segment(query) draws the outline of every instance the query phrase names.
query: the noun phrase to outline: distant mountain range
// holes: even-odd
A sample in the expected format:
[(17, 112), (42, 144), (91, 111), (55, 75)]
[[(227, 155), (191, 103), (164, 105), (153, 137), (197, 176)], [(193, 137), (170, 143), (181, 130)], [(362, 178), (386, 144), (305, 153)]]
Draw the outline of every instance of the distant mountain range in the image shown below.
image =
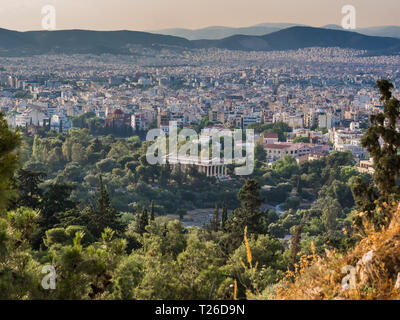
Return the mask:
[[(285, 29), (290, 27), (299, 26), (306, 26), (301, 24), (281, 23), (265, 23), (247, 27), (237, 28), (220, 26), (210, 27), (199, 29), (194, 29), (174, 28), (151, 31), (149, 32), (160, 34), (182, 37), (191, 40), (216, 40), (221, 39), (235, 35), (250, 35), (257, 36), (264, 35)], [(360, 28), (355, 30), (351, 30), (365, 35), (376, 36), (400, 38), (400, 26), (380, 26), (376, 27)], [(325, 28), (339, 30), (344, 30), (340, 25), (330, 24), (320, 28)]]
[(163, 46), (168, 46), (191, 47), (192, 45), (190, 41), (186, 39), (172, 36), (161, 35), (144, 32), (130, 31), (98, 31), (76, 30), (46, 31), (36, 31), (20, 32), (4, 29), (0, 29), (0, 55), (20, 55), (41, 54), (52, 53), (50, 54), (62, 53), (66, 54), (81, 53), (91, 53), (96, 54), (107, 53), (124, 54), (129, 53), (129, 45), (141, 45), (146, 47)]
[(151, 31), (150, 32), (158, 34), (169, 35), (181, 37), (185, 38), (189, 40), (200, 40), (204, 39), (209, 40), (216, 40), (221, 39), (235, 35), (250, 35), (259, 36), (264, 35), (278, 31), (287, 28), (295, 26), (299, 26), (298, 24), (284, 23), (265, 23), (261, 24), (255, 25), (254, 26), (238, 28), (219, 26), (213, 26), (200, 29), (193, 29), (176, 28), (166, 29)]
[(400, 52), (400, 39), (385, 37), (377, 37), (369, 36), (353, 32), (324, 28), (302, 27), (292, 27), (262, 36), (251, 36), (237, 35), (219, 40), (198, 40), (192, 41), (196, 47), (204, 48), (205, 47), (212, 47), (236, 50), (251, 50), (260, 51), (283, 50), (292, 50), (310, 47), (335, 47), (365, 50), (378, 53), (396, 53)]
[(354, 30), (346, 30), (341, 27), (342, 26), (332, 24), (331, 25), (327, 25), (322, 27), (323, 28), (327, 28), (329, 29), (351, 31), (357, 32), (362, 34), (372, 36), (388, 37), (399, 38), (400, 40), (400, 26), (382, 26), (363, 28), (358, 28)]
[(132, 44), (154, 49), (168, 47), (181, 49), (212, 48), (217, 48), (235, 50), (254, 50), (258, 51), (287, 50), (311, 47), (336, 47), (367, 50), (375, 54), (389, 54), (400, 53), (400, 39), (384, 37), (369, 36), (354, 32), (337, 30), (331, 25), (324, 28), (317, 28), (297, 26), (287, 28), (261, 36), (245, 35), (236, 35), (217, 40), (190, 40), (180, 37), (133, 31), (95, 31), (75, 30), (53, 31), (40, 31), (20, 32), (0, 29), (0, 56), (22, 56), (38, 54), (66, 54), (83, 53), (100, 54), (104, 53), (123, 54), (129, 54)]

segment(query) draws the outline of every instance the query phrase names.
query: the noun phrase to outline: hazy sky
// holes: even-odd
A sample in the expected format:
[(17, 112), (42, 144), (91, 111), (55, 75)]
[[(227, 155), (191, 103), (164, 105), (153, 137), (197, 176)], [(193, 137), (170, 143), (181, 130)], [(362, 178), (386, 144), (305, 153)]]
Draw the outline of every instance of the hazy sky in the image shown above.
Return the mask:
[(321, 26), (327, 24), (340, 24), (342, 18), (341, 9), (343, 5), (350, 4), (355, 6), (357, 14), (357, 27), (361, 27), (381, 25), (399, 25), (400, 9), (400, 0), (0, 0), (0, 27), (16, 30), (41, 30), (41, 9), (43, 5), (50, 4), (56, 8), (57, 20), (57, 29), (70, 29), (74, 28), (104, 30), (151, 30), (174, 27), (195, 28), (218, 25), (231, 26), (248, 26), (265, 22), (285, 22), (300, 23), (315, 26)]

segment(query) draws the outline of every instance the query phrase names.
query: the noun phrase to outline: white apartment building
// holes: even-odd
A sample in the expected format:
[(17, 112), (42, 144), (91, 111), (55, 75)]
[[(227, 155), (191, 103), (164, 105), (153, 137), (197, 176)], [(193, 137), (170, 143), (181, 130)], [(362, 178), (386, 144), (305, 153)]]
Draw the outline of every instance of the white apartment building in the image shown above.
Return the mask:
[(278, 160), (282, 158), (286, 155), (290, 155), (295, 158), (306, 155), (311, 153), (311, 148), (308, 144), (300, 143), (276, 143), (272, 144), (264, 144), (264, 148), (266, 151), (268, 159), (274, 161)]

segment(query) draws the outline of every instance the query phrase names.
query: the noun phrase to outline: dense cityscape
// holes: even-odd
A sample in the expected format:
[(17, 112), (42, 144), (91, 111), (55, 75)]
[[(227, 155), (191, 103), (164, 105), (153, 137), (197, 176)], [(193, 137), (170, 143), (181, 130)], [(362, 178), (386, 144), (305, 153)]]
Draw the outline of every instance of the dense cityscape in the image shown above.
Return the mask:
[(359, 143), (369, 120), (369, 115), (383, 111), (378, 93), (373, 88), (374, 83), (381, 78), (389, 78), (397, 87), (400, 83), (399, 56), (368, 57), (365, 52), (335, 48), (311, 48), (294, 51), (258, 53), (222, 50), (180, 51), (141, 51), (140, 56), (87, 55), (57, 56), (40, 56), (25, 58), (2, 58), (0, 102), (0, 108), (6, 115), (10, 127), (26, 128), (31, 135), (48, 128), (57, 132), (66, 132), (74, 127), (73, 119), (88, 113), (94, 113), (104, 126), (122, 128), (129, 127), (134, 133), (156, 127), (167, 131), (171, 121), (181, 128), (197, 125), (206, 117), (211, 129), (238, 128), (244, 129), (253, 124), (285, 123), (294, 130), (286, 136), (285, 142), (258, 136), (266, 151), (270, 162), (280, 159), (285, 154), (293, 154), (300, 161), (335, 150), (351, 152), (357, 162), (368, 159), (368, 153)]

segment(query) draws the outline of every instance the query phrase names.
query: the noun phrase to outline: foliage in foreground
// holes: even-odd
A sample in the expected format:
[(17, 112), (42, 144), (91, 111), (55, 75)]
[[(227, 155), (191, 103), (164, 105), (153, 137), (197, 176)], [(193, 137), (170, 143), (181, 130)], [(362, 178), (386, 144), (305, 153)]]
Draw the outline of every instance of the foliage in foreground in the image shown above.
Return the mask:
[(364, 229), (367, 233), (354, 248), (346, 253), (326, 250), (325, 255), (318, 255), (313, 247), (312, 254), (302, 256), (294, 271), (288, 271), (283, 279), (277, 284), (260, 293), (248, 293), (248, 299), (319, 300), (331, 299), (340, 300), (349, 299), (354, 300), (385, 299), (400, 299), (400, 203), (393, 203), (389, 206), (384, 202), (382, 206), (376, 209), (387, 217), (386, 223), (381, 230), (375, 230), (367, 216), (367, 211), (357, 214), (363, 219)]

